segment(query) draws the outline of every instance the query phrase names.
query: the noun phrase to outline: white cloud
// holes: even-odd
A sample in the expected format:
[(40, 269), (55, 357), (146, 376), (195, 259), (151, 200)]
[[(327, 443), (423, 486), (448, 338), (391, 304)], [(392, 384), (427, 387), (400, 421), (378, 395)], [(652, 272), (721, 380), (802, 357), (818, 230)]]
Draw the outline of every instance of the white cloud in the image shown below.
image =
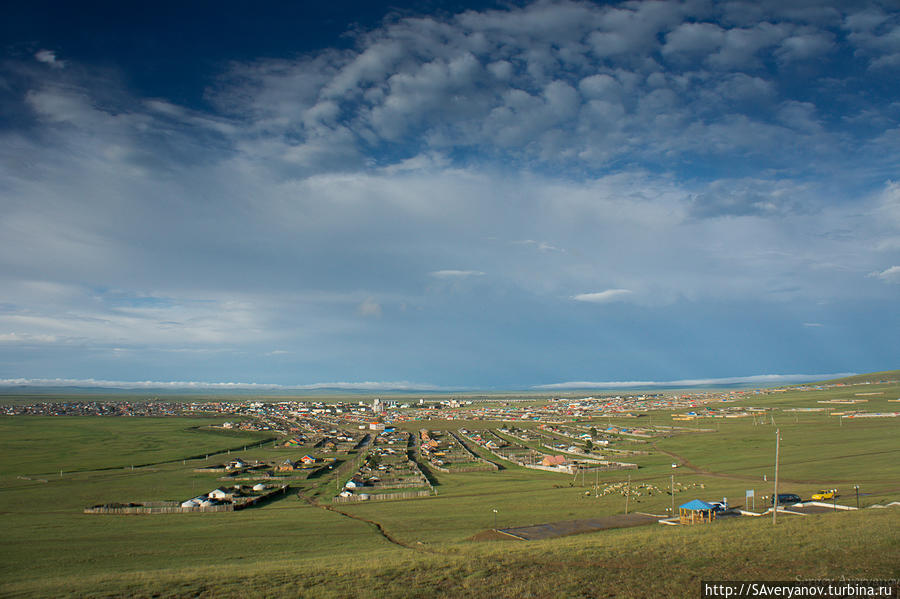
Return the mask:
[(308, 384), (288, 385), (265, 383), (232, 382), (178, 381), (126, 381), (87, 379), (59, 378), (8, 378), (0, 380), (0, 386), (61, 387), (72, 387), (139, 389), (200, 389), (223, 390), (319, 390), (332, 389), (386, 391), (420, 390), (425, 391), (443, 389), (435, 385), (405, 381), (387, 382), (329, 382)]
[(47, 64), (54, 68), (61, 69), (65, 67), (65, 62), (58, 59), (54, 51), (43, 49), (34, 54), (34, 58), (39, 62)]
[[(33, 75), (21, 85), (29, 126), (0, 132), (0, 328), (6, 348), (26, 340), (132, 349), (145, 343), (161, 353), (226, 345), (259, 356), (275, 346), (302, 356), (308, 340), (343, 339), (369, 328), (359, 316), (378, 317), (386, 306), (410, 306), (404, 316), (448, 313), (436, 289), (478, 283), (487, 296), (546, 301), (548, 306), (625, 300), (657, 305), (739, 299), (760, 304), (824, 298), (856, 305), (894, 290), (873, 279), (891, 280), (900, 218), (900, 185), (889, 182), (877, 198), (871, 191), (896, 173), (896, 104), (878, 95), (886, 83), (865, 72), (865, 64), (893, 56), (893, 15), (856, 14), (846, 22), (853, 46), (834, 31), (830, 9), (800, 13), (780, 3), (541, 2), (494, 11), (469, 11), (453, 17), (396, 18), (357, 36), (350, 48), (231, 65), (206, 93), (217, 111), (191, 110), (164, 100), (139, 98), (88, 64), (50, 70), (28, 58)], [(817, 85), (834, 85), (825, 99), (814, 85), (797, 95), (784, 78), (816, 56), (826, 63), (838, 55), (853, 79), (814, 77)], [(867, 114), (866, 124), (842, 120), (831, 99)], [(49, 285), (14, 286), (17, 273), (27, 273)], [(123, 290), (129, 301), (110, 302), (105, 286)], [(456, 297), (454, 309), (464, 313), (471, 298)], [(429, 270), (442, 264), (482, 270)], [(855, 285), (861, 274), (875, 271), (865, 285)]]
[(879, 272), (877, 270), (869, 275), (880, 279), (883, 281), (890, 283), (900, 283), (900, 266), (893, 266)]
[(625, 289), (609, 289), (601, 292), (587, 293), (578, 294), (572, 297), (575, 301), (594, 303), (605, 303), (622, 300), (633, 293), (631, 290)]
[(360, 316), (379, 318), (382, 316), (382, 306), (370, 296), (358, 305), (357, 312)]
[(545, 241), (538, 241), (528, 239), (530, 240), (525, 240), (515, 241), (512, 243), (519, 245), (529, 245), (533, 246), (537, 249), (542, 252), (565, 252), (565, 250), (561, 248), (555, 246)]
[(833, 35), (827, 32), (815, 32), (813, 33), (800, 33), (784, 39), (775, 54), (780, 62), (785, 63), (819, 58), (824, 54), (833, 50), (835, 46), (833, 39)]
[(64, 287), (66, 293), (55, 294), (53, 286), (32, 284), (18, 285), (12, 281), (6, 300), (16, 300), (16, 304), (8, 305), (0, 313), (0, 327), (17, 331), (0, 337), (5, 342), (122, 345), (154, 345), (170, 349), (186, 343), (197, 344), (245, 343), (271, 338), (274, 334), (255, 305), (249, 301), (227, 298), (199, 300), (195, 299), (145, 298), (107, 293), (98, 296), (87, 289)]
[(404, 390), (441, 390), (442, 388), (437, 386), (424, 383), (417, 383), (405, 381), (387, 382), (336, 382), (318, 383), (306, 385), (300, 385), (292, 387), (293, 388), (308, 390), (325, 389), (370, 390), (377, 391), (382, 390), (386, 391), (395, 390), (399, 391)]
[(432, 277), (449, 279), (456, 278), (461, 278), (477, 276), (483, 276), (487, 273), (473, 270), (454, 270), (443, 270), (433, 271), (429, 273)]
[(821, 323), (811, 322), (806, 322), (802, 324), (804, 327), (817, 328), (825, 326)]
[(13, 332), (11, 333), (0, 333), (0, 343), (9, 343), (13, 344), (18, 343), (22, 344), (29, 343), (57, 343), (60, 339), (54, 335), (38, 334), (24, 334)]

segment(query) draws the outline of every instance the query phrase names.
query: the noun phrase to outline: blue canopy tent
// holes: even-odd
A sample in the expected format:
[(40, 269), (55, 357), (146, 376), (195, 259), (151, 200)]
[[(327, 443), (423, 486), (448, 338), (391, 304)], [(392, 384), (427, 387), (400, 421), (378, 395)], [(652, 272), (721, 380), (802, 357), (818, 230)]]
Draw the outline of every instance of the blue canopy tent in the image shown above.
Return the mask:
[(695, 499), (679, 506), (679, 519), (681, 524), (690, 524), (710, 522), (716, 518), (716, 511), (713, 505), (698, 499)]

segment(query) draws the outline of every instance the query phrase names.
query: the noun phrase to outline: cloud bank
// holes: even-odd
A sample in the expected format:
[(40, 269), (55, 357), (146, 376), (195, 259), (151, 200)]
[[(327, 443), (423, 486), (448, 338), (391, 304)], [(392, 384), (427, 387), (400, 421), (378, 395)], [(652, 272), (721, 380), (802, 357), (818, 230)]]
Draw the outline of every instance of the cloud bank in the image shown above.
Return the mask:
[(89, 379), (32, 379), (17, 378), (13, 379), (0, 379), (0, 386), (19, 387), (71, 387), (121, 389), (138, 390), (142, 389), (185, 390), (202, 390), (207, 389), (215, 391), (240, 390), (284, 390), (324, 390), (333, 389), (342, 390), (401, 391), (414, 390), (431, 391), (440, 390), (437, 386), (406, 381), (386, 382), (328, 382), (298, 385), (285, 385), (265, 383), (185, 381), (113, 381)]

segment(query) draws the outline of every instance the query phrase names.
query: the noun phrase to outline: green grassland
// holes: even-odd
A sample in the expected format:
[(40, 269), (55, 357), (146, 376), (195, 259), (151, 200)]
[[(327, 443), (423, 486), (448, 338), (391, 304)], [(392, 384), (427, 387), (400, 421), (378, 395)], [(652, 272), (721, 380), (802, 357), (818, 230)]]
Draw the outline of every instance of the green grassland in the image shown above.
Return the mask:
[(242, 431), (209, 430), (209, 426), (223, 423), (224, 418), (173, 418), (77, 417), (28, 416), (24, 417), (0, 417), (0, 436), (3, 440), (5, 456), (2, 458), (0, 476), (53, 474), (60, 472), (87, 471), (156, 463), (182, 459), (189, 456), (212, 453), (253, 444), (272, 435)]
[(882, 371), (857, 375), (842, 378), (829, 381), (824, 381), (823, 384), (828, 383), (833, 383), (837, 382), (849, 385), (854, 385), (864, 383), (877, 383), (883, 381), (890, 380), (895, 381), (900, 380), (900, 370), (891, 370), (889, 371)]
[[(477, 451), (503, 466), (498, 472), (431, 473), (438, 495), (423, 499), (331, 506), (328, 501), (348, 473), (355, 456), (337, 456), (343, 465), (317, 478), (292, 483), (292, 493), (263, 506), (238, 512), (127, 516), (85, 515), (81, 510), (90, 504), (187, 498), (220, 485), (216, 474), (192, 472), (195, 468), (224, 458), (181, 460), (200, 453), (254, 443), (258, 435), (237, 436), (202, 428), (209, 418), (0, 417), (0, 527), (4, 532), (0, 558), (5, 574), (0, 585), (2, 596), (407, 597), (494, 597), (697, 596), (701, 579), (900, 578), (900, 507), (802, 517), (744, 518), (691, 527), (646, 526), (542, 541), (474, 542), (470, 537), (493, 527), (494, 511), (499, 528), (623, 513), (626, 502), (621, 494), (596, 495), (596, 489), (631, 478), (631, 484), (643, 494), (630, 499), (629, 511), (663, 514), (674, 500), (666, 492), (673, 477), (685, 490), (674, 495), (675, 505), (697, 498), (743, 504), (745, 489), (771, 495), (776, 427), (782, 433), (780, 491), (807, 496), (820, 488), (839, 488), (839, 504), (856, 505), (852, 487), (860, 484), (862, 506), (900, 500), (900, 419), (844, 419), (822, 412), (784, 412), (789, 407), (847, 408), (818, 401), (854, 397), (857, 392), (885, 392), (852, 407), (869, 411), (898, 411), (899, 384), (748, 396), (725, 404), (775, 408), (764, 417), (673, 422), (669, 412), (653, 412), (652, 424), (683, 426), (678, 433), (641, 446), (652, 454), (630, 457), (641, 469), (580, 477), (526, 469)], [(282, 459), (310, 452), (310, 448), (275, 449), (272, 443), (238, 452), (245, 459)], [(405, 428), (491, 428), (500, 423), (459, 421), (415, 422)]]

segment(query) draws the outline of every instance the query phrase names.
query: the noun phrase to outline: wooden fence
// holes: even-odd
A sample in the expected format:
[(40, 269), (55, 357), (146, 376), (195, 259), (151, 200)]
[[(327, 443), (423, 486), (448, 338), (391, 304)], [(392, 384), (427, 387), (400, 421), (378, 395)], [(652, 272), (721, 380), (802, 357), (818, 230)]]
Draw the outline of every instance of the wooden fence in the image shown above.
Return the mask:
[[(235, 507), (233, 504), (223, 504), (214, 506), (202, 507), (198, 506), (194, 507), (181, 507), (180, 502), (148, 502), (138, 505), (131, 505), (118, 507), (114, 506), (96, 506), (84, 509), (84, 514), (111, 514), (126, 515), (149, 514), (164, 514), (198, 512), (229, 512), (234, 511)], [(150, 505), (166, 503), (171, 505)]]
[(82, 510), (86, 514), (114, 514), (125, 515), (148, 514), (161, 514), (203, 512), (229, 512), (236, 511), (250, 507), (277, 495), (286, 493), (289, 488), (288, 484), (272, 489), (261, 495), (251, 497), (245, 501), (204, 507), (203, 506), (183, 507), (179, 501), (154, 501), (126, 504), (113, 504), (93, 506)]
[(417, 491), (403, 491), (396, 493), (388, 493), (370, 494), (366, 495), (364, 500), (361, 495), (353, 495), (349, 497), (343, 497), (337, 496), (332, 499), (332, 503), (342, 504), (351, 503), (395, 500), (419, 498), (431, 496), (431, 491), (423, 490)]

